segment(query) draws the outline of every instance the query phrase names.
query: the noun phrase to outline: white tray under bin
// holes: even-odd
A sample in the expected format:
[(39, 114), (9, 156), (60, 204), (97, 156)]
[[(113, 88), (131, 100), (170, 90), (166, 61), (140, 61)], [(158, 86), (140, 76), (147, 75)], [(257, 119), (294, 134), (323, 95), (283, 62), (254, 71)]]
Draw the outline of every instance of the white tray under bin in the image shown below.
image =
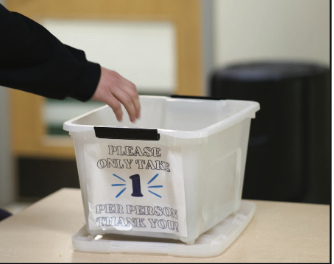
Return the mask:
[(255, 211), (255, 203), (247, 201), (241, 201), (240, 209), (197, 238), (194, 244), (188, 245), (177, 240), (159, 239), (121, 235), (114, 235), (114, 234), (91, 236), (87, 231), (86, 226), (83, 226), (72, 238), (72, 242), (75, 249), (83, 252), (106, 253), (135, 253), (158, 254), (188, 257), (209, 257), (216, 256), (224, 252), (230, 246), (246, 227), (254, 215)]

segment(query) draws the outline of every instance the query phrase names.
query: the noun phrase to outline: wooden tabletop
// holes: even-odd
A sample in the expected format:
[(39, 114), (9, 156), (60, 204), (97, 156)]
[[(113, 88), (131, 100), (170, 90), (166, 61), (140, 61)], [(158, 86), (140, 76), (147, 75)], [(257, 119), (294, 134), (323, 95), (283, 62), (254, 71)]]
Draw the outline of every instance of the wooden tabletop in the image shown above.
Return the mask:
[(80, 189), (63, 189), (41, 200), (17, 214), (0, 222), (0, 262), (330, 262), (330, 205), (319, 205), (262, 201), (256, 201), (256, 211), (254, 217), (241, 235), (235, 240), (231, 246), (218, 256), (210, 258), (187, 258), (158, 255), (120, 254), (113, 253), (109, 254), (85, 253), (75, 251), (72, 245), (71, 238), (85, 223)]

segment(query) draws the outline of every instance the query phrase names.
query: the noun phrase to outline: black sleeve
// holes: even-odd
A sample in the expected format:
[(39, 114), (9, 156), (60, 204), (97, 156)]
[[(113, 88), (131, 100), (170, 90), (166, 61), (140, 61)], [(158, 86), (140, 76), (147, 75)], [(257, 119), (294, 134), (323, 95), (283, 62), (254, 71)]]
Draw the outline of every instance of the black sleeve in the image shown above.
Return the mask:
[(92, 97), (99, 82), (101, 71), (100, 65), (87, 60), (83, 51), (71, 47), (63, 44), (46, 29), (36, 22), (18, 13), (9, 11), (0, 4), (0, 85), (21, 90), (50, 98), (59, 99), (63, 99), (69, 96), (81, 101), (87, 101)]

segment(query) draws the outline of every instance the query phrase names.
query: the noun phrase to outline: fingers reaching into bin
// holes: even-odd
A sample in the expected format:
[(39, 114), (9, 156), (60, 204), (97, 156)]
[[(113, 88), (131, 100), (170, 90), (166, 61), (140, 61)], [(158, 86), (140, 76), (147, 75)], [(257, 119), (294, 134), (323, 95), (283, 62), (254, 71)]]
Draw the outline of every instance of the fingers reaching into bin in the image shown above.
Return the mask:
[(101, 66), (101, 76), (96, 90), (92, 98), (92, 99), (103, 102), (109, 105), (113, 110), (115, 114), (118, 121), (122, 121), (123, 110), (122, 112), (121, 104), (123, 104), (129, 116), (131, 122), (133, 122), (140, 117), (140, 106), (138, 93), (135, 85), (131, 82), (126, 79), (116, 72), (105, 68)]

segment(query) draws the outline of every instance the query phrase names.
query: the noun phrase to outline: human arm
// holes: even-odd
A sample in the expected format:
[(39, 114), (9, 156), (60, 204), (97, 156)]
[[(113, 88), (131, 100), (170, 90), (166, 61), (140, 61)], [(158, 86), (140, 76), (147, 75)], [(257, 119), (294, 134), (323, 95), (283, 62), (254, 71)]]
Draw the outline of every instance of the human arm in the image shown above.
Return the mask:
[[(71, 97), (83, 102), (87, 101), (91, 98), (107, 103), (113, 108), (118, 120), (121, 120), (121, 111), (118, 104), (122, 103), (127, 110), (130, 116), (130, 120), (134, 121), (139, 115), (140, 110), (139, 106), (138, 94), (134, 85), (119, 75), (117, 78), (115, 72), (104, 69), (99, 64), (88, 61), (83, 51), (74, 48), (63, 44), (54, 36), (42, 26), (34, 21), (18, 13), (9, 11), (0, 4), (0, 85), (32, 93), (50, 98), (59, 99), (63, 99), (67, 97)], [(118, 80), (113, 83), (106, 83), (116, 78)]]

